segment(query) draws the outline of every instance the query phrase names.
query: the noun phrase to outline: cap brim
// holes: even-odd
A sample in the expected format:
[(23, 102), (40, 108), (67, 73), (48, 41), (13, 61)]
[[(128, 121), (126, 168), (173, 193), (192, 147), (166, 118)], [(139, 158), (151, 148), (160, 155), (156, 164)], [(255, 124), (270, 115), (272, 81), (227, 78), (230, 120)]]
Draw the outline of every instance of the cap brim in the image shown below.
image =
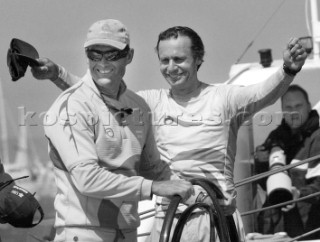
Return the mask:
[(37, 60), (32, 58), (28, 56), (17, 53), (15, 53), (19, 58), (20, 59), (21, 59), (29, 64), (31, 67), (36, 66), (40, 66), (40, 64)]
[(126, 46), (128, 44), (121, 42), (112, 40), (100, 39), (93, 39), (95, 40), (90, 40), (85, 42), (84, 47), (85, 48), (86, 48), (93, 45), (103, 45), (112, 46), (118, 49), (123, 50)]

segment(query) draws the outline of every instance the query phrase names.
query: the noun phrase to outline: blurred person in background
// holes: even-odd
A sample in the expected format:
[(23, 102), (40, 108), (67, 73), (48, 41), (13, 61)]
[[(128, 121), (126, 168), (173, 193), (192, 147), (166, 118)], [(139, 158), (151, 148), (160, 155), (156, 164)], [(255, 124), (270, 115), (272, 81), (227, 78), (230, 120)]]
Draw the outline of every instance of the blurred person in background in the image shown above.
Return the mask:
[[(272, 147), (279, 146), (284, 152), (286, 159), (286, 165), (291, 164), (320, 154), (320, 139), (319, 116), (316, 110), (312, 110), (308, 94), (303, 88), (298, 85), (291, 85), (286, 92), (281, 98), (281, 106), (283, 114), (281, 125), (271, 132), (264, 143), (256, 148), (255, 159), (256, 174), (269, 171), (269, 161), (270, 151)], [(294, 237), (320, 227), (320, 197), (314, 197), (285, 207), (265, 211), (260, 213), (258, 217), (258, 232), (267, 234), (285, 231), (290, 237)], [(292, 183), (292, 190), (293, 198), (303, 197), (320, 191), (320, 160), (318, 159), (308, 163), (288, 170)], [(262, 190), (266, 191), (267, 187), (265, 178), (258, 183)], [(320, 239), (320, 234), (318, 232), (303, 239)], [(270, 205), (267, 198), (263, 206)]]

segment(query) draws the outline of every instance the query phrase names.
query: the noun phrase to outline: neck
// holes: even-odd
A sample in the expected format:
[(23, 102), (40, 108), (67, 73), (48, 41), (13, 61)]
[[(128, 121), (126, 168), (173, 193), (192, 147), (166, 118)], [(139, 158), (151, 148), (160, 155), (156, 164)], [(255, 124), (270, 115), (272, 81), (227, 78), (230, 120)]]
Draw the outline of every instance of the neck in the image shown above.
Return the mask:
[(173, 99), (186, 100), (188, 100), (192, 98), (197, 97), (200, 93), (202, 89), (203, 83), (197, 80), (192, 86), (190, 89), (190, 87), (179, 89), (175, 88), (171, 88), (170, 93)]
[(100, 93), (110, 98), (114, 99), (118, 99), (120, 90), (120, 85), (113, 85), (105, 84), (107, 85), (99, 86), (101, 85), (96, 85)]
[(299, 129), (300, 128), (294, 128), (296, 129), (291, 129), (291, 133), (294, 135), (298, 133)]

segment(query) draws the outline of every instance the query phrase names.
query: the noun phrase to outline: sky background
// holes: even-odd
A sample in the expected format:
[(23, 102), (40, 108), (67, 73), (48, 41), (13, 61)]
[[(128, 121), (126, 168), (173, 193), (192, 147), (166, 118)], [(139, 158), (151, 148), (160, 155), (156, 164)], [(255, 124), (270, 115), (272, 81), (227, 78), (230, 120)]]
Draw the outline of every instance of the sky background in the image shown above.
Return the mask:
[[(231, 65), (235, 63), (250, 42), (256, 40), (240, 62), (259, 62), (258, 49), (271, 48), (274, 59), (282, 58), (282, 52), (289, 38), (293, 36), (299, 37), (308, 35), (305, 17), (305, 1), (301, 0), (187, 0), (82, 0), (0, 0), (0, 43), (0, 76), (8, 122), (11, 154), (16, 147), (18, 124), (21, 117), (22, 106), (28, 112), (36, 112), (35, 118), (27, 120), (29, 134), (36, 145), (36, 149), (42, 160), (48, 160), (46, 142), (43, 132), (41, 113), (47, 110), (60, 92), (50, 81), (39, 81), (34, 79), (28, 69), (26, 76), (12, 83), (6, 63), (6, 56), (11, 38), (19, 38), (33, 45), (38, 51), (41, 57), (47, 57), (62, 65), (74, 74), (83, 75), (87, 67), (83, 45), (88, 28), (94, 22), (101, 19), (112, 18), (120, 20), (128, 27), (131, 37), (131, 47), (135, 49), (135, 55), (132, 63), (128, 66), (125, 80), (129, 88), (136, 90), (155, 88), (168, 88), (167, 84), (160, 74), (158, 61), (154, 50), (159, 32), (175, 25), (181, 25), (191, 27), (202, 37), (206, 50), (205, 61), (199, 72), (200, 80), (209, 83), (221, 83), (228, 79), (228, 73)], [(269, 18), (274, 14), (273, 18), (266, 24)], [(280, 5), (279, 11), (275, 12)]]

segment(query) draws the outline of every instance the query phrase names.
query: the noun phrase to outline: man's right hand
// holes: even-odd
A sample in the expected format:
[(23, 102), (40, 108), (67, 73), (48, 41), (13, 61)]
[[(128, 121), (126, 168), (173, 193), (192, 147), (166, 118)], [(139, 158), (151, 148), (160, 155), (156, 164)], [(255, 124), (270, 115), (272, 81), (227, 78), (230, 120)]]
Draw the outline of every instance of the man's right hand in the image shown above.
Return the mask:
[(170, 180), (166, 181), (153, 181), (152, 186), (152, 192), (154, 195), (166, 197), (171, 198), (175, 195), (179, 195), (182, 199), (182, 200), (186, 200), (192, 195), (194, 195), (194, 190), (193, 186), (189, 181), (183, 180)]
[[(236, 210), (236, 194), (235, 192), (231, 195), (227, 193), (224, 192), (224, 199), (218, 199), (218, 202), (222, 211), (223, 211), (224, 215), (232, 215)], [(203, 202), (209, 205), (213, 205), (213, 203), (210, 197), (208, 196), (201, 202)]]
[(31, 69), (32, 74), (34, 77), (35, 78), (39, 80), (50, 79), (48, 80), (54, 81), (58, 78), (59, 74), (59, 69), (58, 65), (54, 63), (54, 62), (47, 58), (40, 58), (36, 60), (39, 62), (39, 66), (33, 66)]
[(258, 162), (268, 162), (269, 160), (269, 151), (265, 149), (266, 148), (262, 145), (256, 147), (255, 158)]

